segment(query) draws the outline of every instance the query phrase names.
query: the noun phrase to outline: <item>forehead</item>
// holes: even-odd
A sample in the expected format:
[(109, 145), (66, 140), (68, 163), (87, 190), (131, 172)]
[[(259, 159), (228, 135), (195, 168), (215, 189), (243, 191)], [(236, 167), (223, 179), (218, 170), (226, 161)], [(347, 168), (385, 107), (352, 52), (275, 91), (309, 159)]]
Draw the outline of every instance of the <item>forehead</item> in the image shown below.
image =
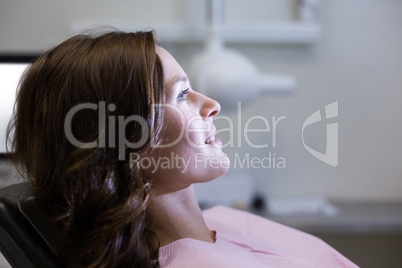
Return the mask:
[(156, 47), (156, 51), (161, 60), (163, 66), (165, 79), (166, 88), (171, 88), (178, 78), (179, 79), (180, 79), (187, 76), (181, 67), (171, 54), (164, 49), (160, 47)]

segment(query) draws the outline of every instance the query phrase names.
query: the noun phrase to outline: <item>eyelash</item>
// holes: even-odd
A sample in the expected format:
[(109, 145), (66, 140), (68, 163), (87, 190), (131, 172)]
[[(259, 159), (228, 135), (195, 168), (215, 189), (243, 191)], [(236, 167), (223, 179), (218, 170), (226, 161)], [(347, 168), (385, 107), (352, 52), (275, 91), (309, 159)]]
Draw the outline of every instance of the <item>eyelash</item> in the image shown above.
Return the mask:
[(187, 88), (187, 89), (179, 93), (178, 97), (176, 98), (180, 101), (184, 101), (188, 99), (186, 98), (188, 94), (189, 90), (189, 88)]

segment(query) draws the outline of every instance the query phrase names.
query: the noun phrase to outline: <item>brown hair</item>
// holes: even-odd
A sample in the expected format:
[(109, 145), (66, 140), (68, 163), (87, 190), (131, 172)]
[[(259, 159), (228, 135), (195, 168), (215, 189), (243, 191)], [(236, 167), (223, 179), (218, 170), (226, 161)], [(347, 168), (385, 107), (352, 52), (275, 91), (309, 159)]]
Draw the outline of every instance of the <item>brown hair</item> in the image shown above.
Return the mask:
[[(79, 35), (71, 38), (39, 57), (23, 76), (19, 88), (14, 116), (10, 124), (8, 134), (14, 128), (14, 133), (11, 142), (15, 163), (27, 178), (38, 204), (46, 211), (65, 237), (71, 237), (78, 246), (78, 253), (69, 265), (76, 267), (148, 267), (151, 259), (157, 258), (158, 244), (154, 234), (145, 227), (145, 210), (149, 199), (153, 192), (151, 182), (135, 167), (129, 167), (129, 153), (143, 153), (151, 147), (151, 138), (140, 148), (130, 148), (126, 145), (118, 144), (117, 137), (124, 137), (131, 142), (139, 141), (144, 131), (141, 125), (134, 121), (126, 125), (123, 134), (120, 128), (116, 128), (119, 116), (127, 117), (133, 115), (137, 115), (145, 119), (148, 130), (157, 145), (162, 136), (163, 106), (153, 105), (165, 103), (164, 81), (162, 64), (157, 54), (153, 32), (126, 33), (122, 32), (110, 32), (102, 35)], [(87, 109), (77, 112), (72, 119), (71, 130), (77, 140), (88, 143), (96, 141), (98, 145), (104, 137), (106, 145), (92, 148), (78, 148), (71, 143), (64, 132), (66, 115), (72, 108), (84, 103), (98, 104), (102, 102), (107, 106), (114, 103), (115, 109), (105, 109), (105, 115), (109, 121), (107, 125), (102, 125), (97, 109)], [(121, 153), (118, 146), (125, 146), (125, 161), (120, 161)]]

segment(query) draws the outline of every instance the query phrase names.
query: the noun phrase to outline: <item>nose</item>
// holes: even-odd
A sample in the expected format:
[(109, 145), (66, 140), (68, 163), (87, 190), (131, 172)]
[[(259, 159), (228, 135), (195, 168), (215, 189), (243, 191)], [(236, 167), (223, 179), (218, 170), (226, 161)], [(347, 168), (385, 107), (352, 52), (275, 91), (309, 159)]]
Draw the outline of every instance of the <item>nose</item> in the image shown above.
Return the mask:
[(221, 108), (219, 103), (216, 101), (204, 95), (202, 95), (204, 99), (200, 110), (200, 114), (203, 119), (206, 120), (210, 118), (212, 119), (213, 118), (219, 113)]

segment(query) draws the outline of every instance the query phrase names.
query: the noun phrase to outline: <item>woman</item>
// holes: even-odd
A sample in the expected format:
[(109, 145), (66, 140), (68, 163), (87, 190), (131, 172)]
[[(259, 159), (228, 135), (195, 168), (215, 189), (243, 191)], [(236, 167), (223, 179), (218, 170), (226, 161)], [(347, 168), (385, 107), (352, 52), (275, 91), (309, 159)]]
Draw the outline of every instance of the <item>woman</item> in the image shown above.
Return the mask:
[[(164, 49), (156, 45), (152, 32), (125, 33), (111, 32), (100, 35), (77, 35), (39, 57), (24, 75), (19, 89), (15, 114), (10, 129), (15, 129), (12, 145), (17, 165), (28, 180), (38, 204), (46, 211), (67, 240), (72, 239), (77, 250), (59, 261), (73, 267), (148, 267), (158, 259), (161, 267), (355, 267), (352, 263), (321, 241), (308, 235), (248, 214), (221, 207), (202, 212), (198, 206), (192, 184), (212, 180), (226, 173), (230, 163), (220, 147), (221, 142), (214, 137), (216, 131), (212, 121), (221, 108), (217, 102), (191, 89), (187, 76), (175, 59)], [(301, 243), (307, 243), (308, 251)]]

